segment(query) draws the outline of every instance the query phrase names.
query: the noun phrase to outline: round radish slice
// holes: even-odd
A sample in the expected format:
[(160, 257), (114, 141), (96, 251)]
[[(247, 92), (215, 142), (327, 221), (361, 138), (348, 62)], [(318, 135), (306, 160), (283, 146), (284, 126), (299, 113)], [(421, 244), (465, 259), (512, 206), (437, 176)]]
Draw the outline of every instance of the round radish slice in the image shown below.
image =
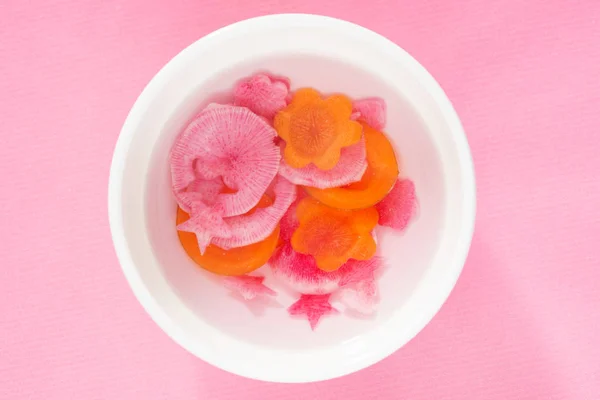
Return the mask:
[(383, 130), (386, 124), (386, 105), (384, 100), (379, 98), (366, 98), (353, 102), (353, 113), (351, 118), (363, 121), (376, 130)]
[(280, 222), (280, 238), (282, 241), (289, 242), (294, 232), (299, 226), (299, 222), (296, 214), (296, 210), (299, 203), (306, 195), (304, 191), (300, 190), (297, 195), (296, 199), (288, 209), (282, 218)]
[(318, 268), (314, 257), (296, 252), (288, 242), (278, 249), (269, 261), (274, 277), (296, 291), (307, 294), (322, 294), (331, 293), (339, 288), (339, 283), (342, 277), (341, 269), (333, 272), (326, 272)]
[(274, 129), (264, 120), (246, 108), (231, 106), (221, 106), (208, 108), (198, 115), (178, 137), (171, 151), (171, 168), (173, 189), (177, 196), (186, 190), (190, 184), (198, 178), (210, 180), (220, 176), (226, 186), (235, 191), (234, 193), (222, 193), (218, 195), (215, 204), (222, 205), (224, 217), (240, 215), (246, 213), (256, 205), (277, 173), (280, 160), (280, 151), (273, 141), (277, 135)]
[(279, 173), (293, 183), (300, 185), (324, 189), (343, 186), (355, 182), (360, 181), (367, 168), (365, 139), (364, 141), (364, 136), (357, 144), (342, 148), (340, 152), (340, 158), (337, 164), (331, 169), (327, 170), (323, 170), (312, 164), (302, 168), (294, 168), (290, 166), (282, 159)]
[(246, 107), (255, 113), (268, 119), (272, 120), (276, 113), (287, 106), (287, 98), (289, 91), (289, 81), (275, 78), (265, 74), (257, 74), (241, 81), (234, 89), (234, 104), (240, 106)]
[(190, 183), (185, 192), (175, 192), (178, 204), (184, 211), (189, 212), (195, 202), (199, 201), (207, 205), (211, 206), (215, 204), (217, 196), (222, 192), (225, 186), (221, 178), (218, 177), (210, 180), (198, 179)]
[(274, 203), (270, 206), (258, 209), (253, 213), (249, 215), (241, 215), (228, 218), (224, 220), (231, 230), (231, 235), (228, 237), (217, 237), (212, 240), (214, 244), (226, 250), (236, 247), (244, 246), (255, 243), (264, 239), (270, 235), (277, 226), (285, 213), (296, 198), (296, 186), (281, 176), (277, 176), (273, 187), (275, 198)]

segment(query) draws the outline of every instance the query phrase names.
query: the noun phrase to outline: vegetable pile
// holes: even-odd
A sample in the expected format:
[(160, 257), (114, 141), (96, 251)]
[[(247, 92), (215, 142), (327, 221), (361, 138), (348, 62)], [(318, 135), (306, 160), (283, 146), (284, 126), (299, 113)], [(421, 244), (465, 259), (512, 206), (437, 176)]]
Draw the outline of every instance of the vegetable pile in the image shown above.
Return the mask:
[(197, 114), (175, 141), (170, 158), (173, 192), (178, 205), (176, 221), (179, 238), (185, 251), (198, 266), (212, 273), (224, 276), (223, 285), (249, 302), (265, 296), (276, 296), (277, 292), (264, 284), (264, 275), (257, 275), (261, 268), (271, 268), (274, 279), (299, 293), (299, 299), (287, 309), (289, 314), (306, 318), (313, 329), (324, 315), (337, 313), (331, 302), (338, 299), (349, 309), (365, 314), (374, 313), (378, 300), (377, 280), (384, 260), (377, 254), (376, 227), (385, 226), (401, 231), (407, 228), (417, 206), (414, 184), (409, 179), (400, 178), (397, 156), (384, 131), (386, 123), (386, 104), (378, 97), (353, 101), (343, 94), (325, 95), (312, 88), (304, 88), (291, 92), (289, 79), (258, 73), (239, 82), (233, 90), (231, 102), (227, 104), (210, 104)]

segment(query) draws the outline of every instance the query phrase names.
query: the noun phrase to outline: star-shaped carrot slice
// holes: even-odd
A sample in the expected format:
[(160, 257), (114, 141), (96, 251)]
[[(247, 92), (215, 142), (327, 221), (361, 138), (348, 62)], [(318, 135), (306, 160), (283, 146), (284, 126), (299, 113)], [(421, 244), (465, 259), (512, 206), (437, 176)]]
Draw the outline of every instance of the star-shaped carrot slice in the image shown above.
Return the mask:
[(299, 225), (293, 234), (291, 240), (292, 247), (299, 253), (312, 255), (315, 259), (319, 268), (325, 271), (335, 271), (350, 259), (367, 260), (373, 257), (376, 251), (376, 244), (371, 233), (378, 221), (378, 211), (373, 207), (360, 210), (343, 210), (331, 208), (322, 204), (313, 198), (307, 197), (298, 204), (296, 211)]
[(305, 316), (309, 322), (312, 329), (314, 330), (321, 318), (325, 315), (338, 313), (338, 310), (333, 307), (329, 302), (330, 294), (318, 295), (312, 295), (302, 294), (299, 300), (293, 304), (288, 309), (288, 314), (295, 316)]
[(251, 300), (258, 297), (271, 296), (275, 296), (276, 292), (263, 284), (264, 278), (263, 276), (257, 276), (244, 275), (240, 276), (226, 277), (223, 282), (225, 287), (240, 294), (245, 300)]
[(343, 95), (334, 95), (324, 99), (316, 90), (309, 88), (297, 90), (290, 104), (275, 116), (274, 125), (278, 134), (286, 143), (284, 153), (284, 158), (287, 164), (294, 168), (302, 168), (312, 163), (317, 167), (323, 170), (332, 169), (339, 161), (341, 148), (356, 144), (360, 140), (362, 133), (362, 125), (350, 119), (352, 112), (352, 101)]

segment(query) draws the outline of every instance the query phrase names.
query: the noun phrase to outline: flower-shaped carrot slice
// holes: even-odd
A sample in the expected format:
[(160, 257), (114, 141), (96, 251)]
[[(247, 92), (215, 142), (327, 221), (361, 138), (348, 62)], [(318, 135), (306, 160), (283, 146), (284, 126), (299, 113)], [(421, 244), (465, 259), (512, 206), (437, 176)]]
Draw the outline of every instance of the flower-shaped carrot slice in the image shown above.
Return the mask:
[(367, 260), (374, 256), (376, 249), (376, 244), (372, 236), (371, 232), (378, 222), (378, 213), (374, 207), (360, 210), (343, 210), (330, 208), (309, 197), (299, 203), (296, 211), (298, 218), (299, 226), (291, 237), (291, 246), (299, 253), (312, 255), (315, 259), (318, 267), (325, 271), (335, 271), (350, 259)]
[(308, 194), (323, 203), (331, 207), (343, 209), (359, 209), (373, 206), (382, 200), (390, 191), (396, 182), (399, 171), (398, 162), (392, 145), (385, 135), (362, 122), (366, 145), (367, 169), (360, 181), (338, 188), (321, 189), (310, 187), (304, 187)]
[[(269, 259), (276, 248), (279, 238), (279, 226), (264, 240), (245, 246), (233, 248), (226, 250), (212, 244), (207, 247), (205, 252), (201, 254), (195, 234), (190, 232), (178, 231), (179, 239), (183, 247), (186, 252), (194, 262), (204, 269), (219, 275), (236, 276), (245, 274), (253, 271), (264, 265)], [(183, 223), (189, 219), (189, 215), (179, 207), (177, 213), (177, 225)], [(256, 207), (261, 208), (269, 207), (272, 203), (271, 199), (264, 195)], [(254, 214), (254, 209), (245, 215)]]
[(313, 89), (307, 88), (298, 90), (289, 105), (275, 116), (274, 125), (278, 134), (286, 143), (284, 154), (284, 158), (287, 164), (294, 168), (302, 168), (312, 163), (317, 167), (324, 170), (332, 169), (339, 162), (341, 148), (350, 146), (360, 141), (363, 128), (355, 121), (349, 120), (352, 113), (352, 103), (348, 98), (342, 95), (334, 95), (322, 100), (320, 93)]

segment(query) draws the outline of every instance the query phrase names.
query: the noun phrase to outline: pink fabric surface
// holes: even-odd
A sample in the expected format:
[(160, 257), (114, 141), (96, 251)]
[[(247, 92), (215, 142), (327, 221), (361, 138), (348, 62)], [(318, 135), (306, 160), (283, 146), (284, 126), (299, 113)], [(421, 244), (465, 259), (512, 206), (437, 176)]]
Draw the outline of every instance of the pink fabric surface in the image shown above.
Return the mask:
[[(118, 0), (4, 0), (0, 5), (0, 217), (0, 399), (220, 399), (352, 399), (579, 399), (600, 399), (600, 189), (598, 148), (600, 137), (600, 2), (596, 0), (462, 0), (264, 1), (171, 0), (167, 1)], [(327, 382), (292, 386), (256, 382), (224, 373), (191, 356), (165, 336), (137, 304), (121, 272), (112, 248), (107, 219), (107, 180), (112, 151), (121, 126), (134, 100), (155, 72), (186, 45), (218, 27), (248, 17), (275, 12), (310, 12), (351, 20), (382, 33), (408, 50), (435, 75), (454, 103), (462, 119), (472, 147), (478, 180), (478, 215), (474, 243), (460, 282), (439, 314), (413, 341), (383, 362), (351, 376)]]

